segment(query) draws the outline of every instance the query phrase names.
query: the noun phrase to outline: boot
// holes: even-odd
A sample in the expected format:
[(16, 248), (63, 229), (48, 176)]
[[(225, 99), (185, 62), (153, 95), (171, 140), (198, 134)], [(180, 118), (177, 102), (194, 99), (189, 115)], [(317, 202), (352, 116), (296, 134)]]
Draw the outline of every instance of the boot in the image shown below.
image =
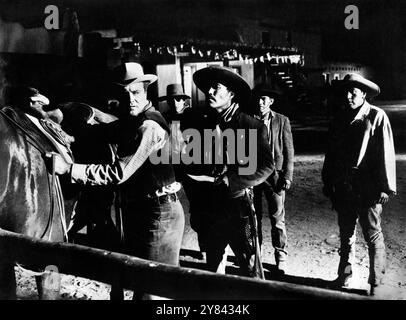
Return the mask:
[[(377, 248), (372, 246), (368, 248), (369, 254), (370, 270), (368, 282), (371, 286), (371, 291), (374, 291), (376, 286), (383, 284), (383, 279), (385, 274), (386, 262), (386, 256), (385, 247)], [(372, 286), (374, 289), (372, 290)]]

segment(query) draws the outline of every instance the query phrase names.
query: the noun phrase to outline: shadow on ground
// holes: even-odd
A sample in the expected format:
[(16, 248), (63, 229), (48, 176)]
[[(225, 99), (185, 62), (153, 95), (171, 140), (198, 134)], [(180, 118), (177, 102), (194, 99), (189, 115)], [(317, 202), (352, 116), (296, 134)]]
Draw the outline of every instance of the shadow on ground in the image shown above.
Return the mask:
[[(263, 266), (266, 280), (283, 282), (293, 284), (301, 285), (344, 292), (368, 296), (368, 292), (365, 290), (352, 288), (348, 289), (338, 288), (335, 281), (330, 281), (317, 278), (295, 276), (287, 274), (282, 274), (276, 267), (276, 265), (267, 263), (262, 263)], [(180, 253), (181, 257), (181, 261), (180, 263), (181, 267), (203, 270), (207, 271), (205, 261), (200, 252), (198, 251), (186, 249), (182, 249)], [(228, 256), (227, 259), (228, 265), (226, 268), (226, 274), (233, 275), (241, 276), (235, 256)], [(194, 261), (183, 260), (192, 258)]]

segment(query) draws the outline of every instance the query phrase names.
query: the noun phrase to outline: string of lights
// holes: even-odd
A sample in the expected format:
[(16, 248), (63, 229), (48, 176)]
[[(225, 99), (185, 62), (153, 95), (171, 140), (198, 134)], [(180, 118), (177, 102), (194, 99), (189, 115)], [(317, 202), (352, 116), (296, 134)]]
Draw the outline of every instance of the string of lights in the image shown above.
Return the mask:
[(146, 54), (164, 56), (162, 55), (181, 57), (195, 57), (207, 60), (217, 61), (226, 60), (238, 60), (247, 64), (264, 63), (268, 63), (276, 65), (293, 64), (304, 65), (304, 56), (300, 53), (296, 47), (276, 47), (278, 46), (267, 47), (259, 45), (255, 46), (250, 46), (233, 43), (209, 42), (187, 42), (178, 44), (164, 45), (145, 44), (134, 41), (131, 36), (126, 38), (118, 38), (114, 39), (115, 49), (119, 49), (125, 47), (129, 50), (133, 51), (137, 55)]

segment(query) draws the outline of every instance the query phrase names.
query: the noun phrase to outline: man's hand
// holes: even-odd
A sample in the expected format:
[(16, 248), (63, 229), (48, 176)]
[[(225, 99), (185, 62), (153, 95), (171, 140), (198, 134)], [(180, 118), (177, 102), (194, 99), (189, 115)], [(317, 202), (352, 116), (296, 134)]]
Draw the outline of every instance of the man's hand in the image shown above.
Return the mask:
[[(54, 170), (56, 174), (61, 175), (62, 175), (70, 171), (72, 165), (66, 162), (59, 154), (53, 153), (46, 153), (45, 155), (48, 168), (50, 168)], [(54, 164), (53, 161), (53, 157), (55, 157), (54, 160)]]
[(389, 200), (389, 195), (387, 193), (383, 192), (381, 192), (377, 201), (377, 204), (386, 204)]
[(282, 186), (282, 190), (289, 190), (291, 186), (291, 181), (287, 179), (286, 178)]
[(223, 175), (219, 177), (214, 180), (214, 186), (220, 186), (224, 185), (228, 187), (229, 185), (229, 181), (227, 176), (225, 175)]

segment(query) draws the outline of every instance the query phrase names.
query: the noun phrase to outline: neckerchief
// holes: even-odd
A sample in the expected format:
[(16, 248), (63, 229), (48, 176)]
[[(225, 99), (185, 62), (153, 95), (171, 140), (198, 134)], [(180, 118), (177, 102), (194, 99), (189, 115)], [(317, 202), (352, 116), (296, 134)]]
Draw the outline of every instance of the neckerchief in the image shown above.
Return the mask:
[(221, 120), (219, 120), (223, 123), (226, 123), (232, 120), (232, 118), (236, 111), (239, 107), (238, 103), (232, 103), (230, 107), (223, 111), (220, 115)]

